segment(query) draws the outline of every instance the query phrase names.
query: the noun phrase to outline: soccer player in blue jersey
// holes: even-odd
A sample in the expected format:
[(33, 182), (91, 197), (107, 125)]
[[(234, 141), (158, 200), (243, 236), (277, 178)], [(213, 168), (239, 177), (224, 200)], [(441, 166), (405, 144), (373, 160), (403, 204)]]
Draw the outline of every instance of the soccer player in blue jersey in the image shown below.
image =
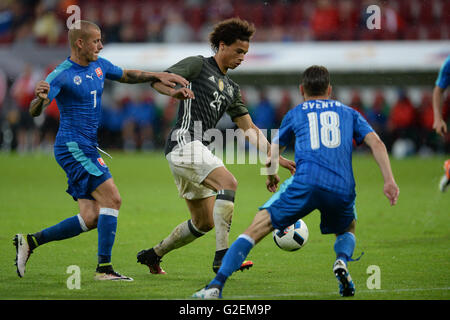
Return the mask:
[[(55, 225), (32, 234), (18, 234), (13, 238), (16, 249), (16, 263), (18, 276), (23, 278), (27, 260), (35, 248), (48, 242), (70, 238), (95, 228), (98, 230), (98, 263), (95, 276), (95, 280), (133, 280), (114, 271), (111, 261), (111, 255), (117, 227), (117, 220), (122, 200), (108, 168), (98, 152), (97, 131), (101, 114), (101, 100), (105, 79), (128, 83), (141, 83), (153, 81), (159, 81), (171, 89), (171, 96), (181, 99), (192, 98), (194, 94), (186, 87), (188, 83), (182, 76), (162, 72), (158, 73), (123, 69), (100, 57), (99, 53), (103, 48), (100, 29), (96, 24), (82, 20), (78, 28), (69, 29), (68, 35), (71, 51), (70, 57), (60, 64), (45, 80), (38, 83), (35, 90), (36, 98), (30, 103), (30, 113), (34, 116), (40, 115), (42, 111), (52, 100), (56, 99), (60, 114), (60, 124), (54, 147), (54, 152), (56, 160), (66, 173), (68, 180), (68, 192), (79, 205), (79, 214), (64, 220)], [(182, 88), (174, 88), (178, 83)]]
[(443, 100), (443, 96), (445, 91), (450, 84), (450, 54), (441, 67), (438, 77), (435, 83), (435, 86), (433, 92), (433, 100), (434, 122), (433, 127), (438, 135), (444, 136), (447, 132), (447, 125), (443, 117), (443, 112), (442, 108)]
[[(445, 120), (443, 117), (443, 109), (442, 111), (443, 97), (444, 93), (450, 84), (450, 54), (441, 67), (433, 92), (433, 104), (434, 120), (433, 127), (437, 133), (443, 137), (447, 134), (447, 125)], [(440, 180), (439, 185), (439, 190), (444, 193), (450, 184), (450, 159), (444, 163), (444, 168), (445, 172)]]
[(383, 190), (391, 205), (397, 204), (399, 189), (394, 179), (385, 145), (362, 116), (355, 110), (338, 101), (330, 100), (331, 89), (327, 68), (313, 65), (304, 72), (300, 90), (305, 99), (304, 103), (300, 104), (285, 115), (278, 133), (272, 144), (270, 170), (266, 184), (269, 191), (275, 192), (279, 181), (277, 174), (279, 152), (283, 151), (293, 137), (295, 137), (295, 150), (296, 172), (294, 176), (285, 181), (278, 192), (260, 208), (251, 225), (237, 239), (230, 247), (215, 278), (203, 289), (195, 293), (192, 297), (207, 299), (221, 298), (224, 285), (229, 276), (237, 269), (255, 245), (275, 228), (284, 229), (317, 208), (321, 213), (320, 229), (323, 234), (336, 234), (336, 240), (334, 246), (336, 257), (332, 270), (339, 282), (339, 291), (342, 296), (354, 296), (355, 288), (347, 267), (347, 262), (351, 261), (356, 242), (355, 233), (356, 220), (355, 203), (355, 185), (352, 166), (353, 139), (358, 144), (364, 142), (369, 146), (385, 180)]

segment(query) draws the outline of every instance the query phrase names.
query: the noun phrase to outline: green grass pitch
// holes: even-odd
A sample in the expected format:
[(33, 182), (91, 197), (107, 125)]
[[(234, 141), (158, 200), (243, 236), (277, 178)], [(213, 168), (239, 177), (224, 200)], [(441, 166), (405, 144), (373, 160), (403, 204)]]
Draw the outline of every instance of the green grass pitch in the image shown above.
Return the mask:
[[(189, 218), (186, 204), (179, 197), (168, 166), (162, 152), (137, 154), (118, 153), (106, 159), (123, 199), (115, 245), (113, 249), (113, 263), (116, 270), (134, 278), (135, 282), (97, 282), (93, 280), (96, 263), (97, 234), (95, 230), (67, 240), (50, 243), (36, 249), (30, 258), (24, 279), (17, 276), (14, 264), (15, 250), (12, 244), (13, 234), (36, 232), (78, 213), (77, 205), (66, 192), (65, 174), (51, 155), (36, 154), (30, 155), (0, 154), (0, 299), (67, 299), (71, 300), (110, 299), (189, 299), (193, 292), (205, 285), (214, 275), (211, 267), (215, 246), (214, 231), (185, 247), (172, 252), (163, 258), (162, 266), (168, 273), (163, 276), (150, 275), (146, 267), (136, 263), (136, 252), (152, 246), (161, 240), (179, 223)], [(359, 262), (350, 262), (350, 271), (356, 286), (356, 296), (350, 299), (391, 300), (431, 299), (446, 300), (450, 298), (450, 191), (443, 194), (438, 191), (438, 182), (443, 172), (442, 165), (445, 157), (392, 160), (393, 170), (400, 188), (400, 195), (398, 205), (391, 208), (382, 193), (382, 178), (374, 159), (368, 155), (356, 154), (353, 161), (357, 186), (357, 243), (354, 256), (365, 253)], [(255, 264), (251, 270), (235, 273), (229, 280), (223, 292), (224, 298), (242, 300), (340, 299), (337, 283), (331, 270), (334, 259), (334, 235), (320, 235), (318, 211), (304, 218), (309, 228), (310, 236), (307, 245), (299, 251), (289, 253), (278, 249), (269, 235), (251, 251), (249, 257)], [(260, 165), (235, 165), (227, 166), (239, 181), (239, 185), (230, 237), (230, 243), (249, 225), (258, 207), (270, 197), (264, 186), (265, 177), (259, 174)], [(70, 265), (77, 265), (81, 271), (80, 289), (69, 289), (66, 282), (71, 275), (66, 271)], [(372, 266), (377, 266), (380, 273), (372, 274)], [(282, 170), (281, 176), (284, 181), (289, 175)], [(372, 280), (377, 274), (379, 282)], [(378, 283), (380, 288), (370, 288)]]

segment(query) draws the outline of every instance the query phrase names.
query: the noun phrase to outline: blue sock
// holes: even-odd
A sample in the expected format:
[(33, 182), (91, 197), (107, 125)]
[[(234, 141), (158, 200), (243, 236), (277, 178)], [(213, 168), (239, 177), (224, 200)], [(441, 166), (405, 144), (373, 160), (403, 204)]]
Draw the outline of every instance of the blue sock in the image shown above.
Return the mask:
[(233, 243), (230, 247), (222, 260), (222, 264), (215, 278), (210, 282), (208, 286), (214, 285), (218, 286), (223, 287), (228, 277), (239, 268), (255, 244), (253, 239), (246, 235), (242, 233)]
[(36, 240), (38, 246), (52, 241), (61, 240), (73, 237), (79, 235), (82, 231), (87, 231), (84, 222), (79, 214), (75, 216), (71, 217), (64, 220), (55, 225), (34, 234), (33, 235)]
[(356, 243), (356, 239), (352, 232), (347, 232), (345, 233), (337, 236), (334, 246), (334, 249), (336, 253), (336, 259), (342, 259), (347, 265), (347, 262), (351, 260)]
[(106, 264), (111, 263), (111, 259), (112, 249), (114, 242), (116, 233), (117, 225), (117, 220), (119, 211), (114, 209), (106, 208), (102, 208), (101, 207), (97, 225), (98, 235), (98, 264)]

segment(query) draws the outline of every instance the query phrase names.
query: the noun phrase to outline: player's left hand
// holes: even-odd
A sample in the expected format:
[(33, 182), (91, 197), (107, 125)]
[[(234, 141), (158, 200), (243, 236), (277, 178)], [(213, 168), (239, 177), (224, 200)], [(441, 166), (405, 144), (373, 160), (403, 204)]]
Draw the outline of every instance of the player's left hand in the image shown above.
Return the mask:
[(278, 175), (276, 174), (274, 175), (268, 175), (268, 177), (266, 183), (267, 190), (270, 192), (276, 192), (277, 188), (278, 188), (278, 184), (280, 181), (280, 179)]
[(279, 158), (279, 162), (280, 166), (284, 167), (285, 168), (290, 171), (291, 175), (294, 175), (296, 171), (296, 163), (293, 161), (285, 158), (281, 156)]
[(186, 87), (189, 85), (189, 81), (187, 80), (183, 77), (179, 75), (171, 73), (163, 72), (158, 72), (157, 74), (156, 72), (156, 77), (165, 85), (169, 87), (173, 88), (178, 84), (182, 86), (182, 87)]

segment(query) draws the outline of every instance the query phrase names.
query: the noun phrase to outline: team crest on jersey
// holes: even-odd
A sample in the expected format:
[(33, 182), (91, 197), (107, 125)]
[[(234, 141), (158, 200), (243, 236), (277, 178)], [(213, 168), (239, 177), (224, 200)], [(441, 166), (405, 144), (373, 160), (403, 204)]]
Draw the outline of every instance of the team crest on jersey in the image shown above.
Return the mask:
[(105, 167), (106, 169), (107, 166), (104, 161), (100, 156), (99, 158), (97, 158), (98, 163), (103, 167)]
[(234, 90), (232, 86), (230, 85), (228, 85), (227, 88), (228, 95), (232, 98), (234, 93)]
[(103, 73), (101, 68), (99, 67), (95, 69), (95, 71), (99, 79), (100, 77), (100, 80), (103, 76)]
[(219, 79), (218, 86), (220, 91), (223, 91), (224, 87), (224, 83), (222, 79)]
[(73, 80), (76, 85), (80, 85), (82, 82), (82, 80), (80, 76), (76, 75), (73, 79)]

